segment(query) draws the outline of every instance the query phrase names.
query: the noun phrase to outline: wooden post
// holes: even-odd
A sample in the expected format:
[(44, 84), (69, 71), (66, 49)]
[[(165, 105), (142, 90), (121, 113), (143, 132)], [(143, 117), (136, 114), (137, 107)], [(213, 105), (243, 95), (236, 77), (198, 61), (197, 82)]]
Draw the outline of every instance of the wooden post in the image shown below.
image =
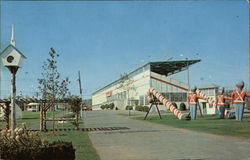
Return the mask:
[(47, 110), (43, 109), (43, 130), (46, 131), (47, 130), (46, 125), (46, 111)]
[(43, 122), (44, 124), (43, 119), (43, 111), (44, 105), (43, 107), (44, 103), (42, 103), (42, 105), (40, 107), (40, 131), (43, 131)]
[(160, 119), (162, 119), (158, 106), (157, 102), (156, 105), (156, 106)]
[[(52, 117), (53, 121), (52, 119), (52, 125), (53, 135), (55, 135), (55, 112), (54, 114), (55, 110), (55, 104), (53, 101), (53, 105), (52, 108), (53, 106), (52, 111)], [(53, 100), (54, 102), (54, 97)]]
[(146, 114), (144, 118), (145, 121), (153, 105), (153, 102), (152, 104), (151, 102), (150, 107)]
[(18, 69), (18, 67), (14, 67), (12, 66), (7, 68), (10, 70), (11, 74), (11, 92), (12, 90), (11, 95), (11, 136), (13, 137), (15, 136), (15, 132), (14, 131), (16, 127), (16, 115), (15, 111), (16, 112), (15, 108), (16, 98), (16, 73)]

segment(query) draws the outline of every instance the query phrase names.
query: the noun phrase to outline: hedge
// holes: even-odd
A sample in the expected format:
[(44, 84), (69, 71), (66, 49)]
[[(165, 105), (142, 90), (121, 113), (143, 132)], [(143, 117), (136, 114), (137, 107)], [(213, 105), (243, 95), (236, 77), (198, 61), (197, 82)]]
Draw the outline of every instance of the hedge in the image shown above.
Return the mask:
[(149, 108), (148, 106), (137, 106), (136, 105), (135, 110), (140, 111), (146, 112), (150, 109)]
[(101, 105), (101, 109), (104, 110), (105, 109), (109, 109), (113, 110), (115, 106), (114, 103), (109, 103), (111, 104), (107, 104)]
[(0, 150), (0, 156), (2, 159), (11, 160), (52, 160), (56, 159), (65, 160), (74, 160), (75, 158), (75, 150), (71, 142), (55, 141), (51, 143), (47, 141), (41, 140), (37, 133), (29, 131), (28, 131), (24, 128), (16, 128), (15, 131), (15, 137), (11, 137), (10, 132), (10, 130), (5, 130), (1, 131), (0, 142), (1, 145)]
[(126, 110), (133, 110), (133, 106), (126, 106)]

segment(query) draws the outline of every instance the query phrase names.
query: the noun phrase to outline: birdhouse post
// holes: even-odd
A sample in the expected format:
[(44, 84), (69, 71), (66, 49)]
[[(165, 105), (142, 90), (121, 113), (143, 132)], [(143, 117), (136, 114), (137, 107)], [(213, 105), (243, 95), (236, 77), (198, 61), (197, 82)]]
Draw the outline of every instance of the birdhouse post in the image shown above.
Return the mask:
[(16, 74), (21, 65), (22, 61), (22, 60), (26, 58), (13, 44), (11, 44), (5, 48), (2, 52), (1, 55), (2, 61), (4, 66), (8, 68), (11, 74), (11, 136), (13, 136), (14, 138), (15, 134), (14, 131), (16, 127), (16, 119), (15, 112), (16, 94)]

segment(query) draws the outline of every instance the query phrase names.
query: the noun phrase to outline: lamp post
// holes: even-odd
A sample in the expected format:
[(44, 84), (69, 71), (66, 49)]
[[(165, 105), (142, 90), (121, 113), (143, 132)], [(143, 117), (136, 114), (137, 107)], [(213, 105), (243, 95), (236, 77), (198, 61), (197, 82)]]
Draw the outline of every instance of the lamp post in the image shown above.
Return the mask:
[(11, 44), (5, 48), (1, 54), (2, 61), (4, 66), (8, 68), (11, 74), (11, 136), (14, 137), (15, 135), (14, 131), (16, 127), (16, 118), (15, 111), (16, 93), (16, 74), (21, 65), (22, 60), (25, 58), (26, 58), (13, 44)]
[[(190, 80), (189, 71), (189, 67), (188, 58), (185, 58), (186, 62), (187, 74), (187, 79), (188, 87), (188, 91), (190, 88)], [(181, 54), (179, 55), (182, 57), (185, 55)]]

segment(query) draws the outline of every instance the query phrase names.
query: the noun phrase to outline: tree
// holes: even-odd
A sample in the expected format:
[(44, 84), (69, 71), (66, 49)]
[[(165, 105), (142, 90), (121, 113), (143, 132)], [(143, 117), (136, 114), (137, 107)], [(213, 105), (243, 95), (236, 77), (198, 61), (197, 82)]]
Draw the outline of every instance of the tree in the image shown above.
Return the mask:
[(41, 78), (38, 78), (38, 82), (39, 84), (38, 89), (42, 98), (44, 101), (41, 108), (41, 130), (46, 129), (46, 123), (43, 118), (46, 118), (46, 112), (50, 107), (53, 113), (52, 115), (53, 121), (52, 120), (53, 126), (53, 134), (55, 129), (54, 124), (55, 126), (55, 120), (54, 122), (55, 117), (54, 113), (56, 100), (62, 98), (66, 97), (69, 93), (69, 91), (68, 86), (70, 82), (68, 77), (62, 80), (60, 78), (60, 73), (58, 72), (57, 65), (57, 59), (59, 56), (53, 48), (50, 48), (49, 54), (49, 58), (47, 58), (44, 62), (42, 67), (43, 71), (41, 74)]
[(77, 129), (79, 129), (79, 125), (78, 121), (79, 123), (78, 119), (79, 121), (79, 116), (81, 108), (81, 104), (82, 100), (81, 97), (73, 95), (71, 97), (70, 95), (67, 99), (67, 103), (69, 104), (70, 108), (70, 109), (74, 114), (75, 112), (76, 120), (76, 124), (73, 125), (75, 125)]

